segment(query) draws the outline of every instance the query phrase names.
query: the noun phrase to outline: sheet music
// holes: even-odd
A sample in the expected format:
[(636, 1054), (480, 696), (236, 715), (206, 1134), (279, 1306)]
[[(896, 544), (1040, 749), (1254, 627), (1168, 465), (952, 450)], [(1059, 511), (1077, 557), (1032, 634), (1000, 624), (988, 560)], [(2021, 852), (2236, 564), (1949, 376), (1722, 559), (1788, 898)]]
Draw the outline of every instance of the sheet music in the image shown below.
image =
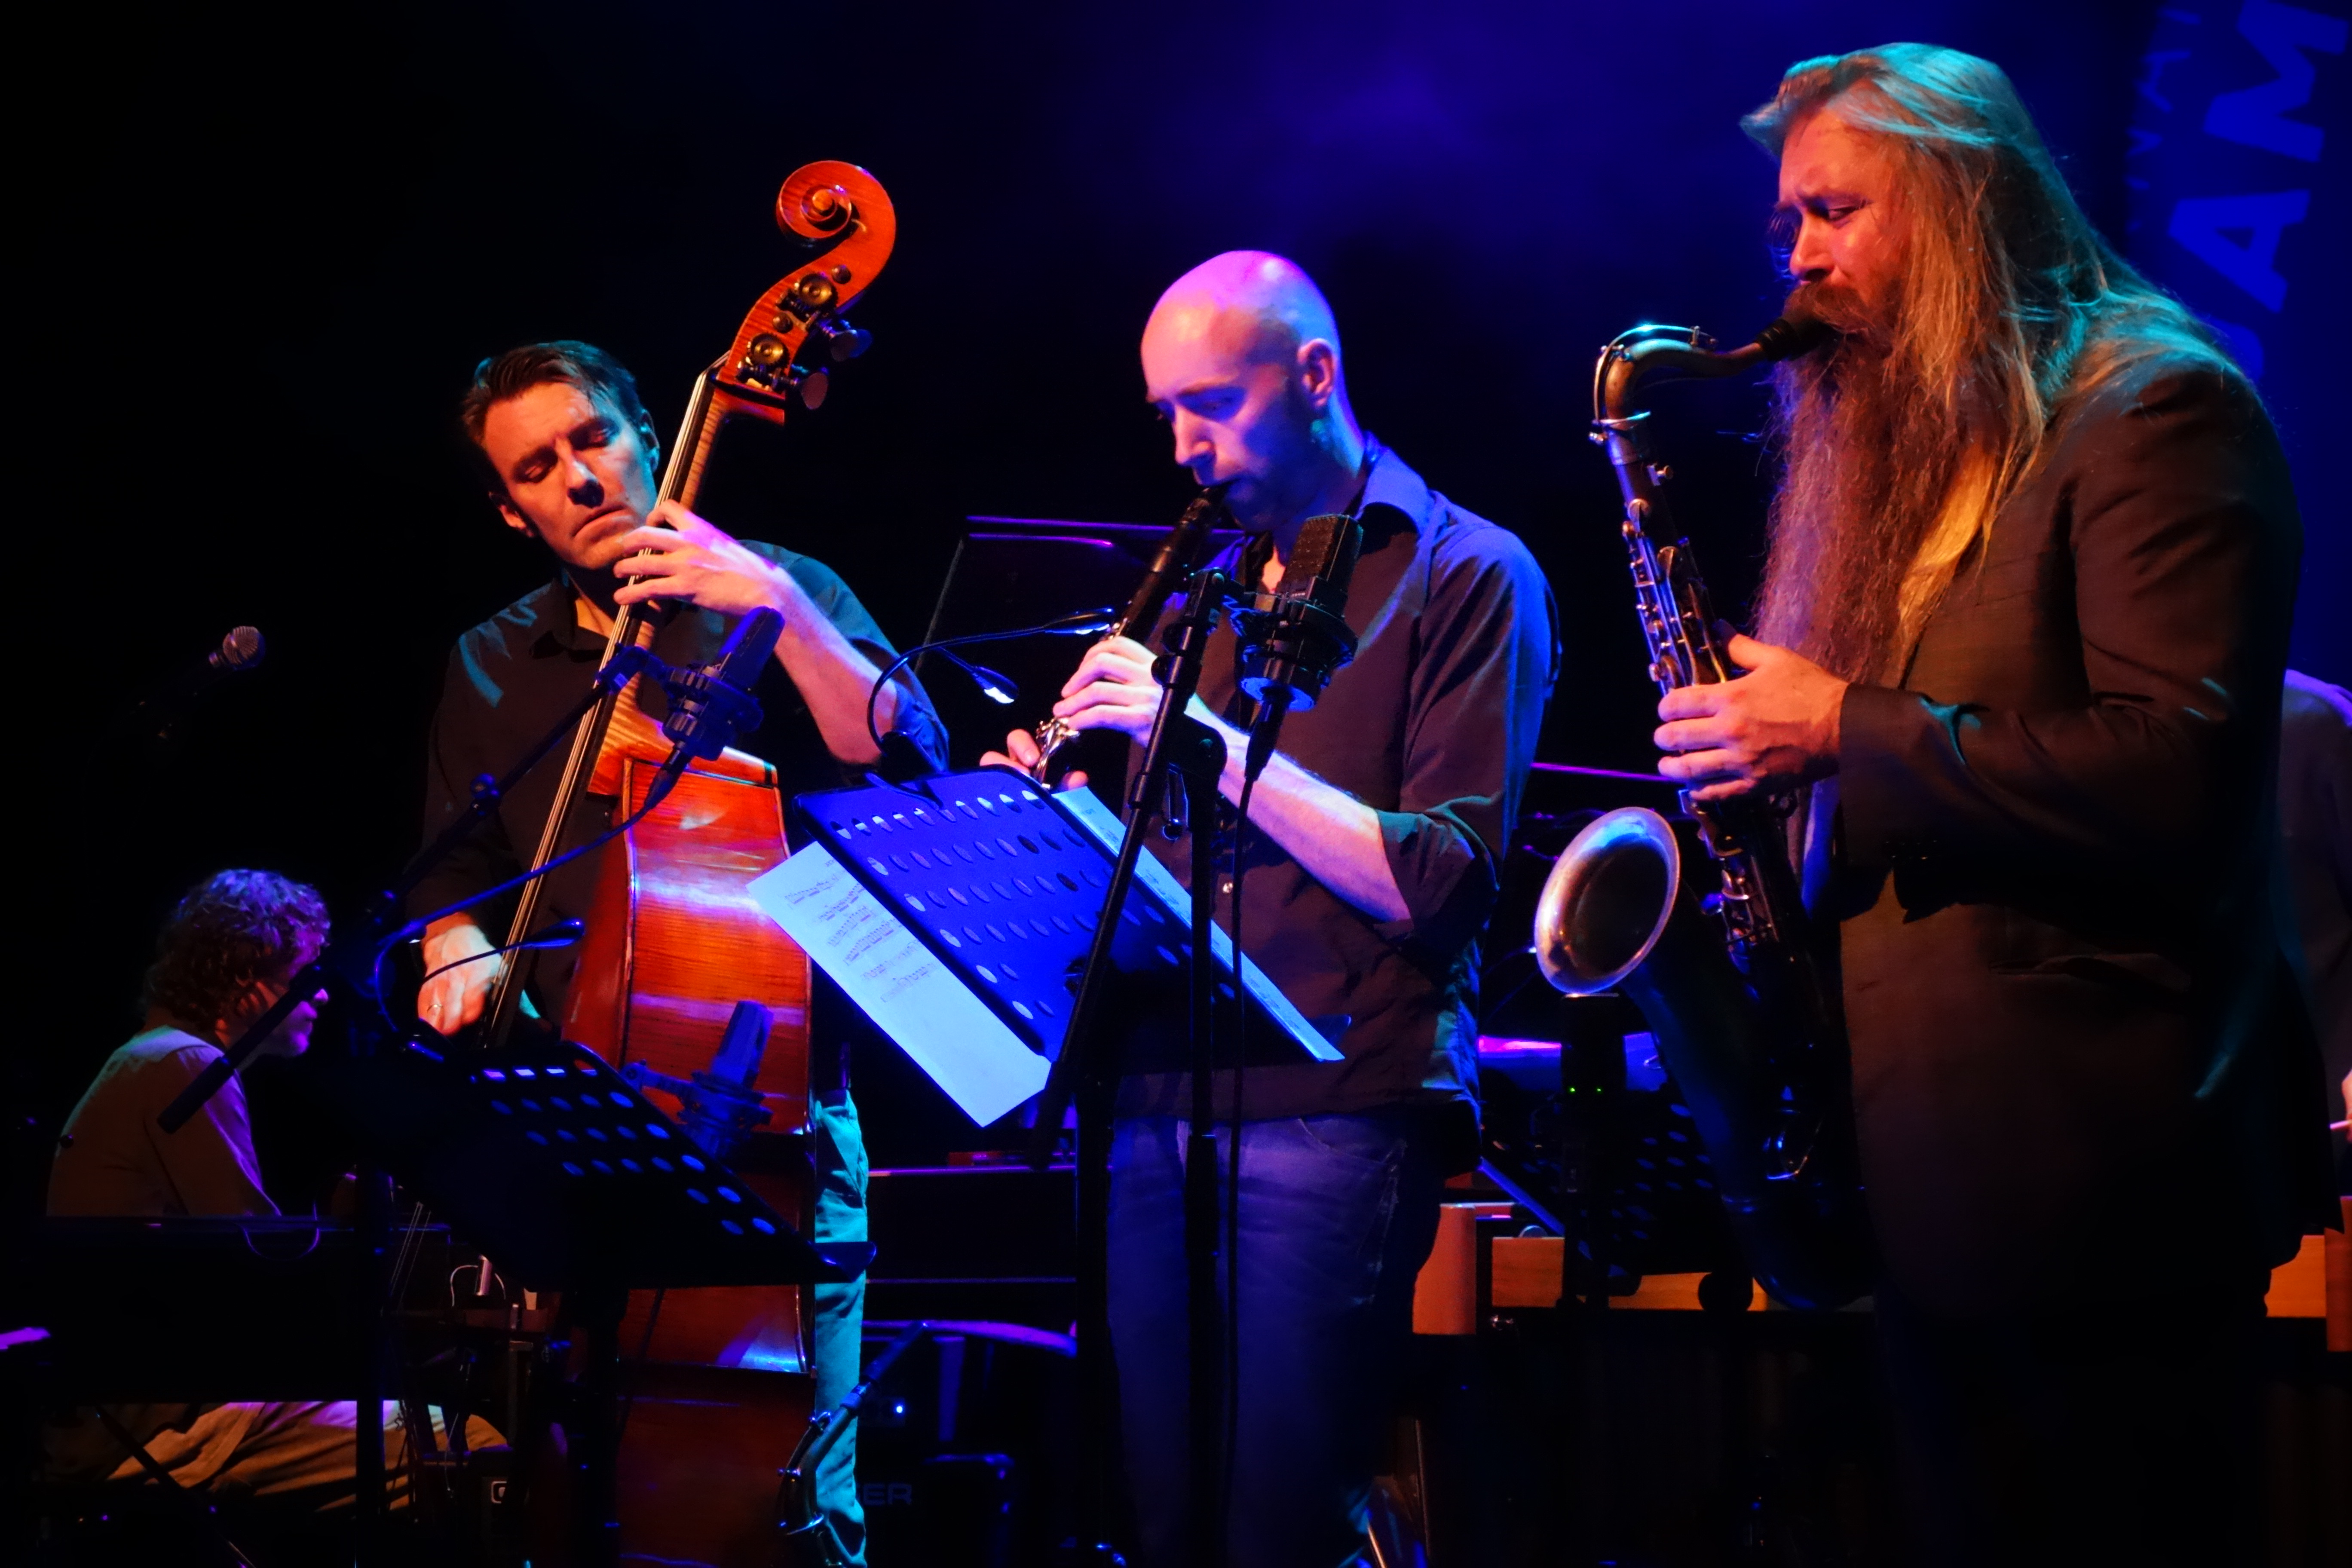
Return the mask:
[(750, 884), (753, 900), (978, 1125), (987, 1125), (1043, 1089), (1050, 1064), (1030, 1048), (820, 843), (804, 848)]

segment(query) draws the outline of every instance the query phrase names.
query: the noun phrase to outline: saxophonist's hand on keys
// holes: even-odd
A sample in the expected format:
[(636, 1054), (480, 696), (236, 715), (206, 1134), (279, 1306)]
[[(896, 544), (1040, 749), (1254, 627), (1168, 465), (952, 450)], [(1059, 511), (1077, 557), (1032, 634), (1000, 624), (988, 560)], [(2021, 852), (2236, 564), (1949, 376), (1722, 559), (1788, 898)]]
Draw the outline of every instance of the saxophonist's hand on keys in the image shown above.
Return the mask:
[[(1148, 737), (1160, 700), (1161, 688), (1152, 676), (1153, 655), (1142, 645), (1126, 637), (1110, 637), (1091, 647), (1062, 690), (1062, 697), (1051, 711), (1076, 731), (1113, 728), (1138, 741)], [(1008, 734), (1005, 751), (983, 754), (982, 764), (1012, 765), (1034, 775), (1042, 756), (1033, 735), (1017, 730)], [(1087, 775), (1075, 771), (1061, 780), (1061, 788), (1079, 787)]]
[(1849, 683), (1788, 649), (1734, 635), (1725, 649), (1745, 673), (1729, 681), (1690, 685), (1667, 692), (1658, 705), (1662, 723), (1653, 737), (1665, 755), (1659, 763), (1661, 775), (1694, 785), (1691, 795), (1699, 802), (1725, 799), (1759, 790), (1775, 794), (1836, 772), (1843, 699)]

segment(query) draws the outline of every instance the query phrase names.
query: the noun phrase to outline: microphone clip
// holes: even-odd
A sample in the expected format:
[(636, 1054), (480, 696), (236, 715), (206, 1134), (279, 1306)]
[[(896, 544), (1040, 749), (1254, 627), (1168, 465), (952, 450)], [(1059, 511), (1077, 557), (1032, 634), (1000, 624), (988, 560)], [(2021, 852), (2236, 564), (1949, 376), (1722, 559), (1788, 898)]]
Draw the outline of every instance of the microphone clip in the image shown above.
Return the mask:
[(1353, 658), (1359, 640), (1343, 617), (1307, 594), (1258, 594), (1234, 605), (1232, 615), (1237, 640), (1235, 661), (1238, 687), (1262, 705), (1274, 687), (1288, 689), (1286, 707), (1289, 711), (1310, 710), (1332, 675)]
[(670, 712), (663, 726), (665, 735), (690, 758), (705, 760), (717, 756), (733, 738), (759, 728), (764, 719), (761, 705), (751, 693), (724, 679), (714, 668), (671, 665), (640, 646), (624, 645), (597, 673), (596, 685), (603, 692), (616, 689), (641, 674), (661, 687), (668, 699)]
[(706, 668), (688, 667), (665, 668), (658, 676), (670, 702), (670, 714), (664, 725), (664, 735), (691, 754), (707, 760), (719, 754), (734, 737), (757, 730), (764, 721), (761, 707), (754, 696)]

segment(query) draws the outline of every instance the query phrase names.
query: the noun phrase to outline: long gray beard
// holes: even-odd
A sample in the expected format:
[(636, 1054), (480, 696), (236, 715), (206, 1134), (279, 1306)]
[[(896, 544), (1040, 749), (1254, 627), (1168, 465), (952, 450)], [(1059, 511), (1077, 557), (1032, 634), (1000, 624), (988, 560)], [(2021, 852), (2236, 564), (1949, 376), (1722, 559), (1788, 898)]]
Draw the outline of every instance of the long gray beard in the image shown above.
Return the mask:
[(1769, 557), (1759, 599), (1758, 635), (1762, 641), (1790, 647), (1848, 680), (1884, 684), (1896, 679), (1907, 653), (1899, 605), (1904, 580), (1947, 500), (1966, 441), (1947, 401), (1925, 385), (1906, 359), (1880, 348), (1849, 299), (1822, 291), (1815, 310), (1850, 334), (1828, 351), (1777, 368), (1773, 433), (1784, 457), (1784, 477), (1770, 509)]

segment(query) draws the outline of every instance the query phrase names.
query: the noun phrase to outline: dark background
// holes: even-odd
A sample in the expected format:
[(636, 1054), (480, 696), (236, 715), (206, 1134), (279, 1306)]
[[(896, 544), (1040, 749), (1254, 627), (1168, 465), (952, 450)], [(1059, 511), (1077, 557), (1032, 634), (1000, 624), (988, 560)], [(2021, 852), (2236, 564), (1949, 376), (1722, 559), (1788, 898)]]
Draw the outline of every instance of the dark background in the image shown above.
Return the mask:
[[(1528, 540), (1559, 594), (1568, 664), (1542, 749), (1547, 759), (1645, 768), (1649, 703), (1604, 465), (1583, 439), (1595, 347), (1637, 320), (1698, 321), (1735, 342), (1772, 316), (1780, 293), (1762, 237), (1774, 170), (1735, 126), (1796, 58), (1916, 37), (1979, 51), (2010, 69), (2095, 222), (2120, 236), (2129, 213), (2126, 138), (2153, 7), (2074, 0), (1645, 5), (1305, 4), (866, 7), (506, 3), (313, 11), (299, 23), (204, 13), (152, 22), (91, 8), (21, 74), (55, 93), (23, 121), (16, 237), (20, 405), (31, 407), (32, 504), (17, 515), (19, 588), (39, 605), (36, 678), (17, 682), (22, 864), (16, 1083), (37, 1117), (57, 1119), (134, 1020), (131, 996), (156, 924), (180, 889), (224, 864), (266, 865), (317, 882), (346, 913), (414, 847), (425, 727), (452, 637), (544, 577), (544, 559), (497, 524), (466, 464), (451, 410), (478, 358), (538, 337), (587, 337), (633, 365), (664, 429), (759, 292), (795, 263), (769, 216), (779, 180), (807, 159), (845, 157), (875, 171), (900, 213), (898, 253), (856, 313), (877, 340), (819, 414), (730, 432), (701, 509), (723, 528), (811, 552), (837, 567), (902, 643), (920, 634), (965, 514), (1167, 521), (1189, 489), (1141, 396), (1133, 343), (1155, 294), (1186, 266), (1234, 246), (1285, 250), (1318, 277), (1338, 309), (1359, 413), (1437, 486)], [(1764, 481), (1754, 393), (1731, 387), (1684, 398), (1667, 430), (1689, 526), (1727, 609), (1752, 585)], [(267, 630), (268, 665), (214, 693), (167, 752), (105, 746), (100, 724), (241, 621)], [(2333, 413), (2271, 391), (2283, 427), (2302, 449)], [(2297, 653), (2341, 680), (2341, 627)], [(2251, 50), (2230, 68), (2252, 83), (2273, 74)], [(2331, 93), (2345, 61), (2312, 55)], [(2206, 0), (2218, 37), (2235, 10)]]

